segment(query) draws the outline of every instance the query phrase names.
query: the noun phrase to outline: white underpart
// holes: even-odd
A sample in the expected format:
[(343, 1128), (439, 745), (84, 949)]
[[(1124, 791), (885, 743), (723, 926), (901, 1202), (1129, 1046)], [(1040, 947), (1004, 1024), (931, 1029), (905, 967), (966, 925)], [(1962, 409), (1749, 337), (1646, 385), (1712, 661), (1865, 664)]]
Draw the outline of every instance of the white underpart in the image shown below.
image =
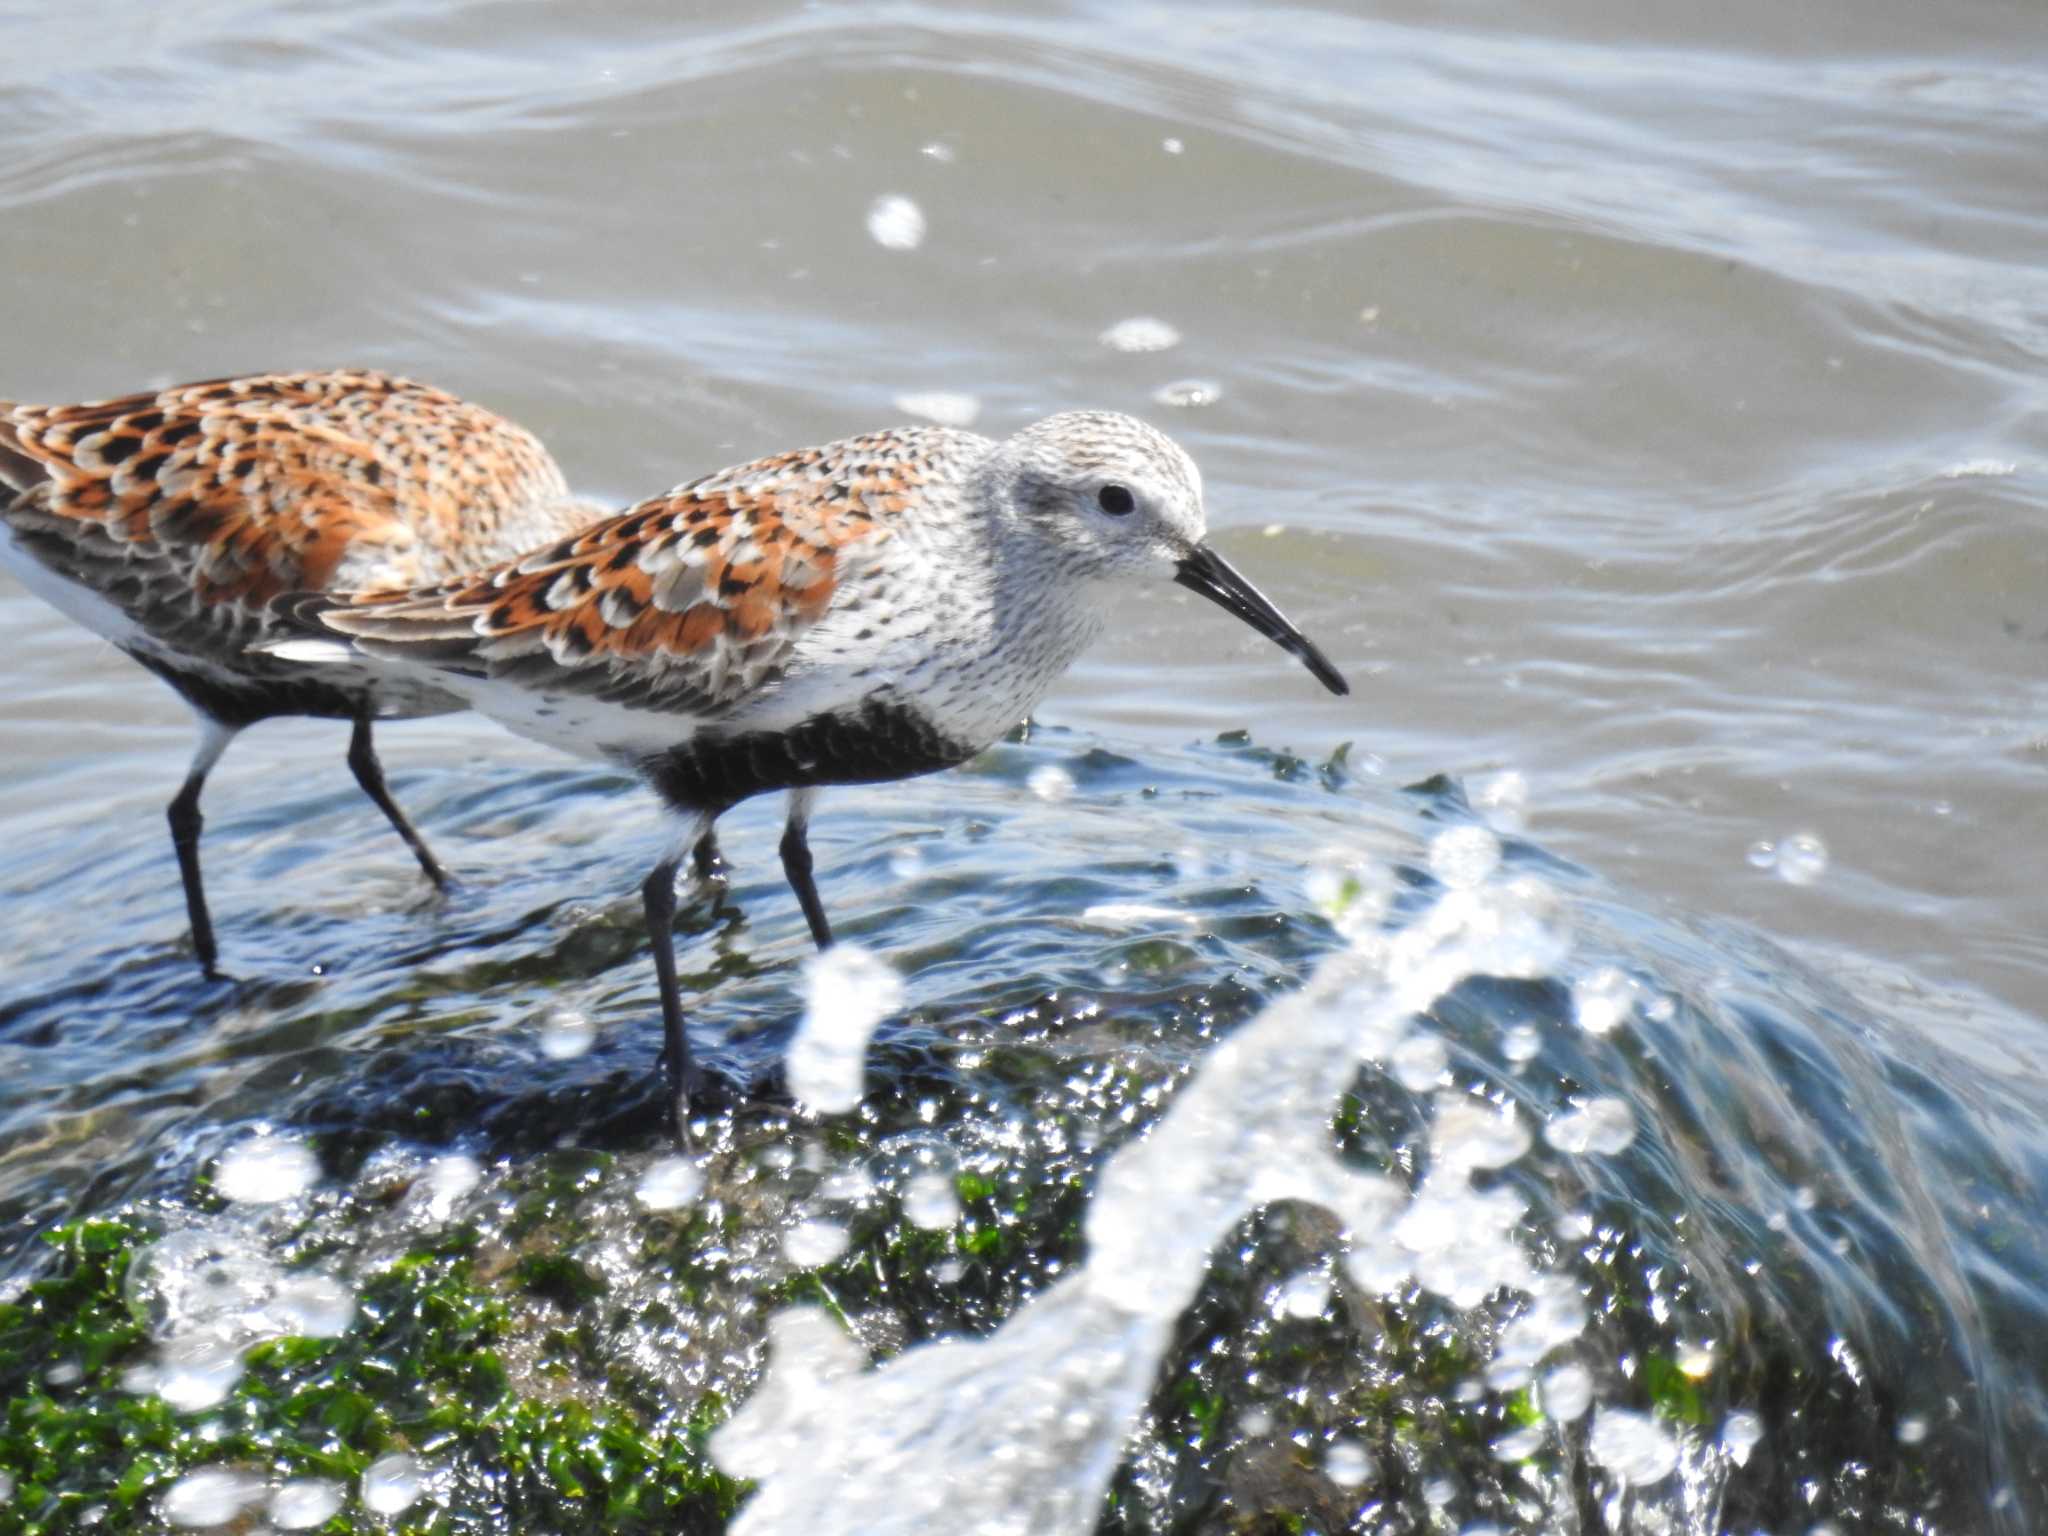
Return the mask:
[(0, 564), (29, 591), (83, 627), (107, 639), (124, 650), (162, 650), (121, 608), (91, 589), (71, 581), (48, 569), (21, 545), (12, 526), (0, 516)]

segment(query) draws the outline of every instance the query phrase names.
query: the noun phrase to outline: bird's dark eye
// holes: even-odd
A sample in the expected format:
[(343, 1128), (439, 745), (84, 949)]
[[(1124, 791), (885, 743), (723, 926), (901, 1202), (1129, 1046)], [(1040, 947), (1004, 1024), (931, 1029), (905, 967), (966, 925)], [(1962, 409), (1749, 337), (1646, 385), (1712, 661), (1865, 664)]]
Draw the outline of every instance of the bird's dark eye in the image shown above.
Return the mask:
[(1135, 498), (1130, 489), (1120, 484), (1111, 483), (1102, 486), (1098, 493), (1098, 504), (1105, 513), (1115, 516), (1129, 515), (1135, 508)]

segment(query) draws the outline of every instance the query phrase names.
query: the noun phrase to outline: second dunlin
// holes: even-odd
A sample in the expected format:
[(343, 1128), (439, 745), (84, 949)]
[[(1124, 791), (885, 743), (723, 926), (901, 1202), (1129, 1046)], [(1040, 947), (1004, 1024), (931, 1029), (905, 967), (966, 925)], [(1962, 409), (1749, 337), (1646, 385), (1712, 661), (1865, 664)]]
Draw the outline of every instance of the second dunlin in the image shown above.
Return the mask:
[(681, 831), (641, 890), (663, 1003), (666, 1066), (680, 1126), (695, 1082), (672, 951), (677, 873), (693, 845), (708, 865), (714, 820), (742, 799), (773, 790), (792, 792), (781, 859), (818, 945), (832, 941), (805, 837), (819, 787), (906, 778), (962, 764), (1022, 719), (1101, 628), (1129, 586), (1168, 578), (1201, 593), (1293, 654), (1334, 694), (1349, 691), (1340, 673), (1269, 601), (1207, 545), (1200, 473), (1185, 452), (1159, 431), (1124, 414), (1080, 412), (1050, 416), (1001, 443), (950, 428), (899, 428), (759, 460), (697, 480), (521, 558), (465, 578), (401, 594), (301, 597), (290, 609), (311, 637), (281, 646), (304, 660), (368, 656), (433, 681), (524, 736), (633, 769), (682, 819)]

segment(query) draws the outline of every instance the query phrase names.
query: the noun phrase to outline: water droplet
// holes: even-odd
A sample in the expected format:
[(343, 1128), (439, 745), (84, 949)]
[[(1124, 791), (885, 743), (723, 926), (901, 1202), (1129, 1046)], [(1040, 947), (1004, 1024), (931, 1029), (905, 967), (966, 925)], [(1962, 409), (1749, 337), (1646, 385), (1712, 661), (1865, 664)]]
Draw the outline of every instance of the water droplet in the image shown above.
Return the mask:
[(1270, 1433), (1274, 1424), (1273, 1414), (1263, 1406), (1256, 1406), (1243, 1410), (1237, 1421), (1237, 1428), (1240, 1436), (1247, 1439), (1259, 1439)]
[(1503, 1036), (1503, 1053), (1510, 1063), (1521, 1064), (1533, 1059), (1541, 1052), (1541, 1032), (1534, 1025), (1522, 1024), (1510, 1027)]
[(1668, 1430), (1648, 1414), (1605, 1406), (1596, 1411), (1588, 1442), (1590, 1457), (1630, 1487), (1648, 1487), (1668, 1476), (1678, 1465), (1678, 1446)]
[(76, 1361), (63, 1361), (51, 1367), (46, 1371), (44, 1379), (47, 1384), (54, 1387), (63, 1387), (75, 1384), (84, 1378), (84, 1368)]
[(1463, 1169), (1502, 1168), (1520, 1157), (1531, 1146), (1531, 1138), (1513, 1101), (1497, 1106), (1453, 1093), (1439, 1094), (1437, 1114), (1429, 1132), (1432, 1157), (1435, 1166)]
[(1425, 1504), (1433, 1510), (1440, 1510), (1448, 1506), (1456, 1496), (1456, 1485), (1448, 1478), (1439, 1477), (1427, 1480), (1423, 1485), (1422, 1492)]
[(931, 391), (905, 393), (895, 396), (894, 405), (903, 412), (941, 425), (963, 428), (970, 426), (977, 418), (981, 407), (980, 402), (974, 395), (958, 392)]
[(1930, 1428), (1929, 1422), (1925, 1416), (1917, 1414), (1909, 1414), (1900, 1419), (1897, 1426), (1896, 1435), (1900, 1444), (1915, 1445), (1922, 1443), (1928, 1436)]
[(1197, 378), (1188, 378), (1168, 382), (1155, 390), (1152, 398), (1159, 404), (1184, 409), (1205, 407), (1213, 404), (1221, 398), (1223, 390), (1220, 384), (1212, 380)]
[(1130, 353), (1151, 352), (1169, 349), (1179, 343), (1181, 335), (1173, 325), (1156, 317), (1140, 316), (1121, 320), (1102, 332), (1099, 339), (1102, 345), (1116, 351)]
[(164, 1518), (173, 1525), (191, 1528), (223, 1525), (236, 1517), (242, 1510), (262, 1497), (267, 1487), (263, 1480), (248, 1473), (225, 1468), (208, 1467), (185, 1474), (164, 1493), (161, 1507)]
[(884, 960), (855, 944), (841, 944), (809, 959), (804, 966), (808, 1007), (787, 1055), (787, 1079), (791, 1093), (813, 1113), (844, 1113), (859, 1105), (864, 1088), (866, 1049), (876, 1027), (904, 1001), (903, 978)]
[(1475, 889), (1486, 882), (1498, 868), (1501, 860), (1501, 847), (1497, 836), (1485, 826), (1465, 825), (1450, 828), (1436, 835), (1429, 846), (1430, 872), (1444, 885), (1454, 890)]
[(845, 1251), (850, 1241), (847, 1229), (835, 1223), (818, 1219), (806, 1219), (796, 1223), (784, 1235), (782, 1246), (784, 1257), (799, 1270), (821, 1268), (831, 1263)]
[(1776, 870), (1782, 881), (1797, 886), (1808, 886), (1819, 880), (1828, 867), (1829, 857), (1826, 847), (1818, 836), (1808, 833), (1799, 833), (1786, 838), (1778, 850)]
[(1312, 1319), (1321, 1316), (1328, 1304), (1332, 1288), (1331, 1276), (1321, 1271), (1311, 1270), (1298, 1273), (1282, 1284), (1276, 1295), (1273, 1308), (1275, 1316), (1296, 1319)]
[(1556, 1422), (1572, 1422), (1583, 1416), (1593, 1402), (1593, 1381), (1590, 1371), (1578, 1362), (1566, 1362), (1545, 1373), (1539, 1381), (1540, 1402), (1547, 1417)]
[(1547, 1143), (1558, 1150), (1574, 1155), (1619, 1153), (1632, 1143), (1636, 1134), (1635, 1118), (1628, 1104), (1618, 1097), (1601, 1097), (1556, 1114), (1544, 1127), (1544, 1136)]
[(1051, 763), (1034, 769), (1027, 777), (1027, 788), (1040, 799), (1049, 803), (1064, 801), (1072, 796), (1076, 788), (1076, 783), (1072, 775), (1064, 768)]
[(678, 1209), (693, 1202), (702, 1190), (704, 1180), (702, 1170), (690, 1157), (674, 1155), (656, 1160), (646, 1169), (636, 1185), (635, 1195), (647, 1209), (662, 1211)]
[(914, 1225), (927, 1230), (936, 1230), (951, 1227), (959, 1219), (960, 1207), (953, 1181), (943, 1173), (932, 1171), (916, 1175), (905, 1187), (901, 1199), (903, 1214)]
[(1616, 967), (1605, 966), (1591, 972), (1572, 983), (1572, 998), (1574, 1017), (1580, 1028), (1591, 1034), (1604, 1037), (1631, 1015), (1639, 988), (1633, 979)]
[(1183, 153), (1185, 148), (1184, 142), (1178, 137), (1169, 136), (1162, 139), (1162, 148), (1168, 155), (1179, 155)]
[(199, 1412), (224, 1402), (244, 1372), (243, 1343), (207, 1334), (171, 1340), (159, 1348), (153, 1389), (168, 1404), (181, 1412)]
[(943, 1261), (933, 1269), (934, 1278), (940, 1283), (947, 1285), (956, 1283), (965, 1275), (965, 1262), (954, 1257)]
[(437, 1221), (446, 1221), (461, 1200), (477, 1187), (482, 1177), (482, 1169), (475, 1159), (465, 1154), (453, 1153), (435, 1157), (422, 1172), (420, 1180), (430, 1218)]
[(1750, 1452), (1764, 1437), (1765, 1430), (1760, 1417), (1753, 1412), (1738, 1409), (1729, 1413), (1724, 1421), (1719, 1441), (1738, 1466), (1746, 1465)]
[(957, 160), (957, 152), (953, 147), (942, 142), (934, 141), (922, 146), (920, 153), (926, 157), (942, 164), (951, 164)]
[(568, 1008), (553, 1008), (548, 1011), (541, 1025), (539, 1044), (543, 1055), (552, 1060), (571, 1060), (586, 1054), (595, 1043), (597, 1033), (595, 1023), (580, 1010)]
[(1350, 1440), (1336, 1440), (1331, 1443), (1325, 1452), (1323, 1464), (1324, 1475), (1335, 1485), (1345, 1488), (1359, 1487), (1375, 1473), (1376, 1467), (1369, 1453), (1359, 1444)]
[(1532, 1424), (1511, 1431), (1492, 1442), (1490, 1449), (1495, 1459), (1506, 1462), (1518, 1462), (1532, 1457), (1542, 1449), (1547, 1432), (1543, 1426)]
[(870, 238), (886, 249), (907, 251), (917, 248), (925, 238), (927, 229), (925, 215), (913, 199), (897, 194), (889, 194), (876, 199), (869, 209), (866, 225)]
[(362, 1472), (360, 1489), (362, 1502), (371, 1512), (387, 1516), (401, 1513), (418, 1500), (424, 1489), (424, 1474), (416, 1457), (404, 1452), (391, 1452), (375, 1460)]
[(274, 1492), (269, 1503), (268, 1512), (273, 1525), (283, 1530), (309, 1529), (322, 1525), (339, 1511), (344, 1501), (344, 1491), (338, 1483), (324, 1479), (308, 1478), (286, 1482)]
[(1745, 855), (1746, 861), (1751, 867), (1763, 870), (1771, 869), (1777, 861), (1777, 848), (1775, 842), (1761, 839), (1751, 843), (1746, 850)]
[(348, 1330), (355, 1315), (355, 1297), (346, 1285), (332, 1276), (316, 1272), (292, 1275), (281, 1283), (273, 1299), (278, 1324), (285, 1330), (300, 1337), (327, 1339), (342, 1337)]
[(231, 1146), (221, 1157), (214, 1174), (214, 1191), (227, 1200), (251, 1204), (277, 1203), (304, 1193), (319, 1179), (321, 1169), (312, 1151), (296, 1140), (260, 1133)]

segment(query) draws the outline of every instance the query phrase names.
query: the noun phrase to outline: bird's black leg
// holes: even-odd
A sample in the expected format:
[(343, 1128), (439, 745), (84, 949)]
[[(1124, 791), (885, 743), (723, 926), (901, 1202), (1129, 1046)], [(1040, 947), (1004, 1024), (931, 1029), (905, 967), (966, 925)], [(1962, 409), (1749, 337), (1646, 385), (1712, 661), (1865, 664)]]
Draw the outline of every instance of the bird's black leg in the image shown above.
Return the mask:
[(686, 1139), (690, 1099), (696, 1087), (696, 1071), (690, 1053), (676, 972), (672, 927), (677, 904), (675, 886), (680, 860), (672, 855), (656, 866), (642, 886), (645, 915), (656, 968), (663, 1016), (664, 1040), (662, 1059), (671, 1096), (677, 1137)]
[(834, 939), (813, 878), (813, 860), (807, 842), (807, 825), (812, 796), (812, 791), (797, 791), (791, 794), (788, 818), (780, 849), (786, 876), (798, 899), (817, 948), (821, 951), (831, 947)]
[(217, 978), (217, 946), (203, 888), (198, 846), (204, 821), (198, 805), (206, 778), (234, 735), (234, 730), (204, 715), (201, 720), (202, 737), (181, 790), (168, 805), (167, 816), (180, 871), (196, 958), (207, 978)]
[(709, 883), (724, 873), (725, 865), (713, 829), (708, 826), (693, 847), (692, 860), (695, 876), (700, 882)]
[(411, 849), (428, 879), (439, 889), (445, 890), (448, 882), (445, 872), (405, 814), (389, 793), (372, 739), (373, 707), (366, 705), (356, 717), (347, 761), (359, 785), (378, 807)]

